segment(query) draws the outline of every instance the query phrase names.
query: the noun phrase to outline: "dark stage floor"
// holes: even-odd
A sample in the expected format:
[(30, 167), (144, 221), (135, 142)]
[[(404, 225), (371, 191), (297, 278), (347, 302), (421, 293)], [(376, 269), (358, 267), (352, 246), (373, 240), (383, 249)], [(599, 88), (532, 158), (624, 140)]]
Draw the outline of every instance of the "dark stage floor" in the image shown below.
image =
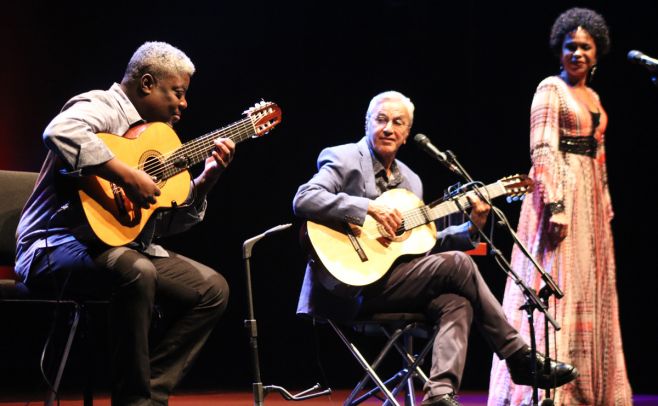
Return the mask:
[[(212, 406), (216, 405), (249, 406), (255, 404), (251, 392), (199, 392), (197, 393), (186, 393), (173, 396), (169, 404), (173, 406)], [(317, 406), (323, 405), (332, 406), (340, 406), (348, 394), (348, 390), (337, 390), (330, 395), (306, 400), (299, 402), (287, 401), (277, 394), (270, 394), (265, 399), (264, 406), (282, 406), (286, 405)], [(43, 403), (39, 398), (28, 395), (21, 395), (10, 399), (0, 395), (0, 406), (16, 406), (39, 405)], [(463, 406), (485, 406), (487, 398), (486, 393), (464, 393), (459, 396), (459, 400)], [(658, 395), (637, 395), (633, 397), (635, 406), (658, 406)], [(82, 406), (83, 402), (79, 396), (68, 396), (60, 401), (60, 406)], [(93, 404), (97, 406), (110, 406), (108, 395), (98, 395)], [(361, 404), (368, 405), (382, 404), (381, 401), (371, 400)], [(420, 404), (420, 397), (417, 403)]]
[[(243, 406), (254, 405), (253, 395), (249, 392), (205, 392), (203, 393), (187, 393), (174, 396), (170, 401), (170, 406), (203, 406), (220, 405)], [(315, 406), (325, 405), (330, 406), (340, 406), (349, 394), (349, 390), (336, 390), (331, 395), (319, 397), (298, 402), (285, 400), (278, 394), (269, 394), (264, 401), (265, 406), (280, 406), (284, 405)], [(459, 400), (465, 406), (479, 406), (486, 405), (486, 394), (469, 393), (460, 396)], [(60, 406), (82, 406), (83, 402), (79, 396), (73, 396), (60, 401)], [(96, 396), (94, 406), (109, 406), (110, 402), (107, 395)], [(0, 402), (4, 406), (25, 406), (29, 396), (12, 402)], [(361, 403), (365, 405), (373, 405), (383, 403), (375, 399)], [(36, 399), (29, 405), (38, 405), (43, 404), (41, 400)], [(421, 399), (419, 397), (418, 405)]]

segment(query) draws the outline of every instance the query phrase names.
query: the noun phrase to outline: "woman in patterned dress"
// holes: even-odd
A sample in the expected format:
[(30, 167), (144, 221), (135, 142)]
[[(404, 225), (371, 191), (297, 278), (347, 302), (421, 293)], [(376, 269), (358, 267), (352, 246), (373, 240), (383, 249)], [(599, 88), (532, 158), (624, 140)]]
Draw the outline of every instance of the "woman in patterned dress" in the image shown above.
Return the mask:
[[(553, 397), (556, 405), (631, 405), (631, 390), (627, 377), (619, 325), (613, 240), (610, 225), (613, 215), (607, 182), (604, 142), (607, 117), (597, 94), (586, 85), (594, 72), (599, 57), (609, 50), (608, 28), (603, 18), (591, 9), (573, 8), (558, 16), (551, 31), (550, 45), (561, 61), (560, 75), (545, 78), (538, 86), (531, 107), (530, 151), (533, 165), (529, 174), (536, 182), (536, 189), (523, 203), (517, 232), (520, 239), (534, 257), (552, 277), (564, 292), (563, 299), (550, 298), (549, 310), (562, 328), (549, 336), (551, 357), (570, 362), (579, 369), (579, 377), (574, 381), (557, 389)], [(504, 363), (494, 357), (489, 390), (489, 406), (532, 405), (532, 387), (514, 385)], [(503, 303), (509, 321), (527, 338), (529, 329), (526, 313), (518, 309), (526, 301), (520, 289), (508, 279)], [(539, 273), (515, 245), (512, 255), (512, 267), (528, 285), (538, 291), (543, 285)], [(544, 319), (542, 313), (534, 312), (537, 349), (544, 349)]]

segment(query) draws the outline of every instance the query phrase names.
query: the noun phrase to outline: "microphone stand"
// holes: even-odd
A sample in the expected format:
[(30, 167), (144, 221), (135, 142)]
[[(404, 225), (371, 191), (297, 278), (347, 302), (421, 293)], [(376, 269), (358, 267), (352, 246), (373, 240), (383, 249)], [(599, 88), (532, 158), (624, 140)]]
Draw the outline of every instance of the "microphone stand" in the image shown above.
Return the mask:
[(244, 241), (243, 246), (243, 257), (245, 265), (248, 318), (244, 321), (244, 325), (249, 335), (250, 341), (251, 359), (254, 382), (252, 386), (254, 398), (254, 406), (262, 406), (266, 395), (271, 392), (277, 392), (281, 394), (283, 398), (287, 400), (298, 401), (331, 394), (331, 389), (313, 392), (321, 388), (319, 383), (310, 388), (296, 394), (292, 394), (284, 388), (280, 386), (272, 385), (262, 386), (260, 371), (257, 338), (257, 326), (254, 313), (254, 309), (251, 279), (250, 260), (253, 247), (259, 240), (269, 235), (289, 228), (292, 224), (289, 223), (273, 227), (261, 234)]
[[(497, 263), (520, 289), (526, 298), (526, 303), (519, 309), (525, 311), (528, 319), (533, 372), (534, 372), (533, 397), (533, 405), (538, 405), (538, 382), (537, 353), (533, 314), (535, 309), (543, 313), (545, 322), (544, 330), (545, 338), (545, 354), (544, 373), (550, 374), (549, 339), (549, 322), (557, 332), (562, 328), (557, 321), (553, 319), (548, 312), (548, 299), (553, 294), (557, 299), (562, 298), (564, 294), (553, 280), (538, 263), (519, 239), (514, 231), (508, 226), (509, 230), (515, 242), (540, 274), (545, 284), (540, 291), (540, 295), (543, 301), (539, 298), (534, 290), (527, 286), (524, 282), (512, 268), (511, 265), (484, 232), (476, 226), (480, 237), (488, 243), (491, 248), (489, 254), (494, 256)], [(493, 209), (494, 216), (504, 223), (508, 224), (505, 217), (494, 207), (489, 198), (483, 194), (465, 168), (461, 165), (452, 151), (445, 150), (446, 161), (435, 156), (443, 165), (469, 183), (474, 185), (473, 192)], [(550, 389), (546, 389), (546, 398), (541, 404), (547, 406), (554, 404), (550, 397)], [(466, 209), (454, 197), (453, 200), (463, 213), (468, 216)]]

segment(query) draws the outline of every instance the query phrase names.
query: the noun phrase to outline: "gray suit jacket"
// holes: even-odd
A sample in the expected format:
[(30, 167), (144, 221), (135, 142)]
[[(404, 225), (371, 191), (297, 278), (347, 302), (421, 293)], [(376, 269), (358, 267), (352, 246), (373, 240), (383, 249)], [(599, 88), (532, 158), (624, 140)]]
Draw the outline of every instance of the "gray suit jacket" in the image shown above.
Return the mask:
[[(327, 148), (320, 153), (317, 163), (318, 171), (308, 182), (300, 186), (293, 200), (293, 208), (296, 215), (305, 219), (324, 224), (347, 222), (363, 226), (366, 217), (369, 201), (375, 199), (380, 195), (376, 186), (371, 153), (365, 137), (358, 142)], [(358, 289), (347, 289), (343, 292), (326, 290), (318, 280), (318, 272), (324, 272), (311, 256), (308, 263), (297, 309), (297, 313), (344, 319), (353, 318), (358, 312), (361, 299)], [(473, 248), (474, 244), (467, 231), (469, 223), (458, 226), (454, 226), (441, 231), (438, 236), (437, 250), (443, 251), (453, 249), (463, 250)], [(402, 183), (397, 187), (407, 189), (422, 199), (423, 188), (420, 178), (406, 165), (400, 161), (395, 160), (403, 178)]]

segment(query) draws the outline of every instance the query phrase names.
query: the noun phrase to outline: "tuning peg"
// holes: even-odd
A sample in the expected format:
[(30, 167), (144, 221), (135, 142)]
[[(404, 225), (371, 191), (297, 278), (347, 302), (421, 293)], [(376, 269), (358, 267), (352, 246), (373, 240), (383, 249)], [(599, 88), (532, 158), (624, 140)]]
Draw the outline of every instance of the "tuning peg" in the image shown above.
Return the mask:
[(258, 108), (258, 103), (255, 103), (254, 106), (248, 108), (247, 110), (243, 111), (243, 114), (250, 114), (255, 110)]

